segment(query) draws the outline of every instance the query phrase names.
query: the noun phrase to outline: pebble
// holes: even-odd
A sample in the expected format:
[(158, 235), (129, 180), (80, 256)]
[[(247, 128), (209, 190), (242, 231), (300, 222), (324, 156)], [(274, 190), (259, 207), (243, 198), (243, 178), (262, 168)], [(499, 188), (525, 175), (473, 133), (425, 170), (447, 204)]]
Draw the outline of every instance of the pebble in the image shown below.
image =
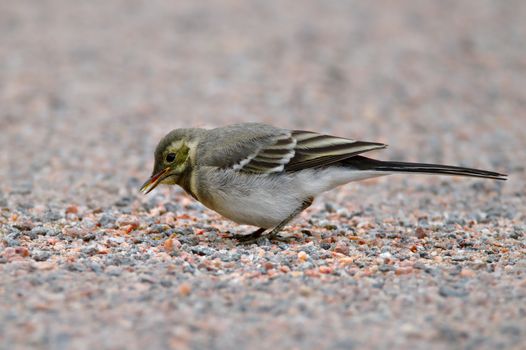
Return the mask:
[(31, 253), (31, 257), (36, 261), (44, 261), (48, 260), (51, 256), (51, 255), (48, 251), (40, 250), (33, 250)]
[(415, 230), (416, 237), (420, 239), (427, 237), (427, 234), (424, 228), (420, 227), (416, 227), (418, 228)]
[(349, 248), (348, 244), (342, 241), (338, 241), (335, 245), (334, 250), (336, 252), (345, 255), (349, 255), (350, 248)]
[(42, 235), (43, 236), (47, 235), (48, 228), (41, 226), (37, 226), (33, 228), (32, 228), (30, 232), (32, 236), (36, 238), (36, 236)]
[(389, 259), (393, 258), (393, 255), (388, 251), (384, 252), (379, 255), (380, 258), (385, 259)]
[(103, 213), (100, 217), (98, 221), (99, 225), (100, 225), (103, 227), (110, 227), (114, 225), (117, 219), (112, 215), (108, 213)]
[(191, 291), (192, 293), (192, 288), (190, 284), (185, 282), (181, 283), (183, 284), (180, 284), (179, 289), (178, 287), (179, 293), (180, 295), (185, 297), (189, 295), (190, 295)]
[(79, 212), (79, 211), (78, 207), (74, 205), (71, 205), (66, 208), (65, 213), (66, 215), (71, 214), (78, 214)]
[(308, 257), (308, 254), (306, 252), (302, 251), (300, 251), (297, 255), (298, 260), (302, 262), (303, 262), (307, 261)]
[(213, 255), (216, 251), (213, 249), (209, 247), (203, 246), (192, 246), (190, 249), (190, 251), (196, 254), (203, 256), (208, 256)]
[(86, 229), (78, 227), (65, 227), (62, 231), (63, 235), (67, 237), (74, 238), (81, 238), (89, 234), (89, 231)]

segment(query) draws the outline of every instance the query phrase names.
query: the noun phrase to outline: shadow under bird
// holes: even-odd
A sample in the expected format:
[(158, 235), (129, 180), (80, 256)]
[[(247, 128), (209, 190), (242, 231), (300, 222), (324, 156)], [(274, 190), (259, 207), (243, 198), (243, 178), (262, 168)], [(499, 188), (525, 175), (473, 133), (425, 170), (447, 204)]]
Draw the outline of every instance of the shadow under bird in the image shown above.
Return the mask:
[(361, 141), (327, 135), (309, 131), (283, 129), (259, 123), (243, 123), (212, 129), (189, 128), (173, 130), (160, 141), (155, 151), (155, 161), (152, 175), (139, 190), (147, 194), (159, 184), (179, 185), (189, 194), (207, 207), (238, 223), (256, 226), (258, 230), (246, 235), (234, 235), (240, 241), (254, 241), (270, 230), (265, 236), (271, 239), (281, 239), (278, 235), (281, 229), (311, 204), (317, 195), (348, 182), (397, 173), (416, 173), (463, 176), (505, 180), (507, 175), (491, 171), (445, 165), (376, 160), (362, 156), (365, 152), (385, 148), (386, 144)]

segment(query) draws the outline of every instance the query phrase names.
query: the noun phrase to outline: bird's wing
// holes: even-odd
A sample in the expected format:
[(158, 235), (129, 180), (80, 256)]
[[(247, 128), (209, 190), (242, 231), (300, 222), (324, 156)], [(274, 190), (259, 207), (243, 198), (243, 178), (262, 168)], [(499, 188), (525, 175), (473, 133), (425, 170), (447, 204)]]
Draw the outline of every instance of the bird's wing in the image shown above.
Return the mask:
[(241, 172), (263, 174), (270, 173), (291, 172), (309, 168), (324, 166), (343, 160), (364, 152), (387, 147), (381, 143), (358, 141), (306, 131), (294, 130), (277, 134), (267, 135), (257, 142), (252, 142), (248, 149), (246, 142), (242, 152), (236, 152), (237, 161), (230, 163), (229, 167)]
[(296, 171), (309, 168), (324, 166), (343, 160), (368, 151), (385, 148), (387, 146), (382, 143), (360, 141), (307, 131), (297, 130), (291, 131), (291, 136), (295, 141), (295, 156), (288, 162), (284, 168), (285, 171)]
[(268, 137), (264, 145), (262, 145), (256, 149), (246, 157), (234, 164), (232, 169), (244, 172), (255, 173), (276, 173), (283, 172), (296, 153), (295, 147), (297, 143), (290, 132), (284, 134), (275, 136)]
[(251, 123), (243, 123), (209, 130), (207, 136), (198, 145), (196, 160), (198, 166), (211, 166), (221, 168), (228, 168), (243, 172), (262, 173), (280, 172), (284, 170), (284, 166), (294, 155), (295, 140), (292, 139), (290, 131), (263, 124)]

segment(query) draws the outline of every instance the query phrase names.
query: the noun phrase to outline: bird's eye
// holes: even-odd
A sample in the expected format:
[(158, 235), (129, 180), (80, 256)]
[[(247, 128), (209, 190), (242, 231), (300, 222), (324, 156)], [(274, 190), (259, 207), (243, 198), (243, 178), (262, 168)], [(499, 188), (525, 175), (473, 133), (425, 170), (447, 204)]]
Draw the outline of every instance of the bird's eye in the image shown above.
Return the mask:
[(166, 156), (166, 162), (168, 163), (172, 163), (176, 158), (176, 154), (174, 153), (168, 153)]

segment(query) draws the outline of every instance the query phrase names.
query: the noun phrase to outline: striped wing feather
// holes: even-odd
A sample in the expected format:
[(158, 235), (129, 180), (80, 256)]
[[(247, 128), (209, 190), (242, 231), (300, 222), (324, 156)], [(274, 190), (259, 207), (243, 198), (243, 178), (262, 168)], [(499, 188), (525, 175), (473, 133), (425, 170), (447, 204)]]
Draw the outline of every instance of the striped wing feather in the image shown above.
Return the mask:
[(255, 173), (274, 173), (284, 171), (284, 168), (294, 156), (295, 152), (296, 141), (289, 132), (288, 134), (277, 136), (267, 145), (259, 149), (254, 153), (250, 155), (234, 166), (234, 169), (246, 172)]
[(377, 149), (385, 148), (386, 144), (358, 141), (305, 131), (295, 130), (287, 134), (281, 135), (276, 137), (267, 145), (259, 149), (251, 155), (244, 159), (234, 166), (234, 169), (246, 172), (255, 173), (276, 173), (285, 171), (289, 172), (310, 168), (324, 166), (343, 160), (364, 152)]
[(285, 169), (287, 171), (296, 171), (308, 168), (324, 166), (349, 158), (358, 154), (377, 149), (385, 148), (386, 144), (369, 142), (359, 141), (306, 131), (294, 130), (291, 136), (297, 140), (295, 157), (288, 163)]

